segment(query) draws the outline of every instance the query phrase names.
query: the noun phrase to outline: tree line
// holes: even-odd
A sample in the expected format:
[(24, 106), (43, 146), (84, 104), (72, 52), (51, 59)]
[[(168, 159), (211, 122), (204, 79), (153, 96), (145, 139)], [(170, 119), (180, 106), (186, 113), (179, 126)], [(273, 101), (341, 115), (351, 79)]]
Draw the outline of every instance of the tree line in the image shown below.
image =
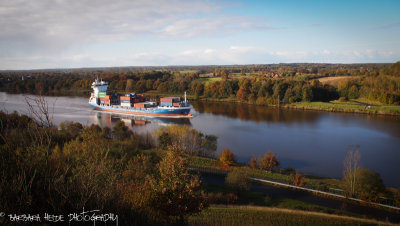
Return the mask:
[[(260, 66), (256, 65), (240, 66), (206, 66), (201, 70), (184, 73), (179, 71), (149, 71), (111, 70), (35, 72), (0, 72), (0, 90), (12, 93), (27, 93), (47, 95), (71, 95), (88, 96), (91, 91), (91, 84), (97, 76), (110, 83), (109, 89), (118, 91), (122, 94), (128, 92), (143, 93), (149, 91), (155, 91), (159, 94), (181, 94), (186, 91), (196, 99), (205, 98), (235, 100), (252, 104), (264, 105), (292, 103), (303, 101), (327, 101), (339, 99), (344, 100), (362, 98), (387, 104), (400, 104), (400, 82), (398, 70), (400, 63), (386, 66), (378, 64), (354, 65), (294, 64)], [(337, 76), (340, 75), (358, 75), (352, 79), (342, 81), (336, 86), (320, 83), (316, 78), (327, 76)], [(210, 71), (211, 76), (221, 77), (221, 81), (209, 81), (202, 79), (201, 75)], [(269, 73), (279, 73), (280, 78), (274, 79), (264, 76)], [(242, 76), (232, 76), (235, 72)], [(250, 75), (246, 74), (250, 71)]]

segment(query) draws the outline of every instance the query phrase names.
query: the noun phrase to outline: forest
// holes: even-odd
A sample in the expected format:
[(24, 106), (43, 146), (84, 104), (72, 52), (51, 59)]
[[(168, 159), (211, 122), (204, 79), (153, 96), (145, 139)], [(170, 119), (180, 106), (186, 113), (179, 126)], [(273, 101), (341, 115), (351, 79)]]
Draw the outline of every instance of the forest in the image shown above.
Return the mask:
[[(97, 76), (110, 83), (109, 89), (115, 90), (122, 94), (126, 92), (144, 93), (159, 96), (170, 94), (182, 95), (186, 90), (192, 99), (220, 100), (235, 101), (260, 105), (271, 105), (301, 102), (327, 101), (336, 100), (344, 101), (352, 99), (360, 99), (390, 105), (400, 105), (400, 62), (393, 64), (292, 64), (258, 65), (210, 66), (152, 67), (137, 67), (94, 69), (86, 69), (19, 71), (6, 71), (0, 72), (0, 90), (12, 93), (26, 93), (58, 96), (63, 95), (88, 96), (91, 90), (91, 84)], [(340, 80), (337, 84), (321, 83), (318, 79), (326, 77), (337, 77), (346, 75), (346, 79)]]

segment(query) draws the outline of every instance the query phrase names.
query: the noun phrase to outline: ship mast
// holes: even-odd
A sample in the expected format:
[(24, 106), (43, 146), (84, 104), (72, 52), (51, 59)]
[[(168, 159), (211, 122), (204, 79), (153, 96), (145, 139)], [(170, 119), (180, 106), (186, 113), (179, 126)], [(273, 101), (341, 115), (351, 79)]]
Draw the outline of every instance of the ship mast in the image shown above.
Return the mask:
[(186, 92), (185, 90), (184, 95), (184, 102), (187, 103)]

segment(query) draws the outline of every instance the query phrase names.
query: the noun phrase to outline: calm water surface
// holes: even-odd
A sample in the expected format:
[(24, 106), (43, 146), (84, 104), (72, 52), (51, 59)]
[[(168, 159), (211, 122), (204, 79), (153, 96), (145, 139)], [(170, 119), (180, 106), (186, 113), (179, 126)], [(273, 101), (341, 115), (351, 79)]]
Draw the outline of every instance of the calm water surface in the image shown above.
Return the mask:
[[(281, 110), (273, 108), (226, 103), (214, 103), (192, 102), (194, 118), (188, 119), (164, 119), (144, 118), (121, 115), (117, 115), (95, 111), (87, 104), (87, 98), (71, 97), (47, 97), (51, 107), (54, 103), (54, 122), (58, 124), (63, 121), (76, 121), (86, 125), (94, 123), (103, 126), (111, 126), (118, 121), (121, 120), (134, 131), (140, 133), (151, 131), (158, 127), (173, 124), (186, 124), (206, 134), (214, 134), (218, 136), (218, 152), (227, 147), (237, 156), (239, 161), (246, 162), (252, 157), (262, 156), (269, 150), (275, 153), (281, 163), (282, 168), (292, 167), (300, 172), (320, 176), (342, 178), (342, 163), (349, 145), (360, 145), (363, 167), (369, 168), (379, 173), (387, 186), (400, 187), (400, 117), (379, 116), (294, 110)], [(8, 112), (17, 111), (21, 113), (27, 113), (27, 108), (24, 96), (0, 93), (0, 109)]]

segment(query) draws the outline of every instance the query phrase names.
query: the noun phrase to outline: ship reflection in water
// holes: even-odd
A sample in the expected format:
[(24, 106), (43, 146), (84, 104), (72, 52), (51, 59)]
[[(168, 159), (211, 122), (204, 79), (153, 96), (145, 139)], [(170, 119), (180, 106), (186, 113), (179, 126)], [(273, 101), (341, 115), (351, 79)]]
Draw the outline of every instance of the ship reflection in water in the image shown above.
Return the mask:
[[(93, 116), (93, 120), (95, 124), (98, 124), (101, 128), (107, 127), (112, 128), (118, 121), (122, 121), (128, 128), (134, 131), (141, 127), (145, 127), (150, 129), (152, 124), (155, 126), (165, 126), (174, 124), (181, 125), (191, 125), (190, 118), (157, 118), (140, 116), (128, 115), (122, 115), (113, 113), (97, 111)], [(144, 129), (147, 130), (149, 129)]]

